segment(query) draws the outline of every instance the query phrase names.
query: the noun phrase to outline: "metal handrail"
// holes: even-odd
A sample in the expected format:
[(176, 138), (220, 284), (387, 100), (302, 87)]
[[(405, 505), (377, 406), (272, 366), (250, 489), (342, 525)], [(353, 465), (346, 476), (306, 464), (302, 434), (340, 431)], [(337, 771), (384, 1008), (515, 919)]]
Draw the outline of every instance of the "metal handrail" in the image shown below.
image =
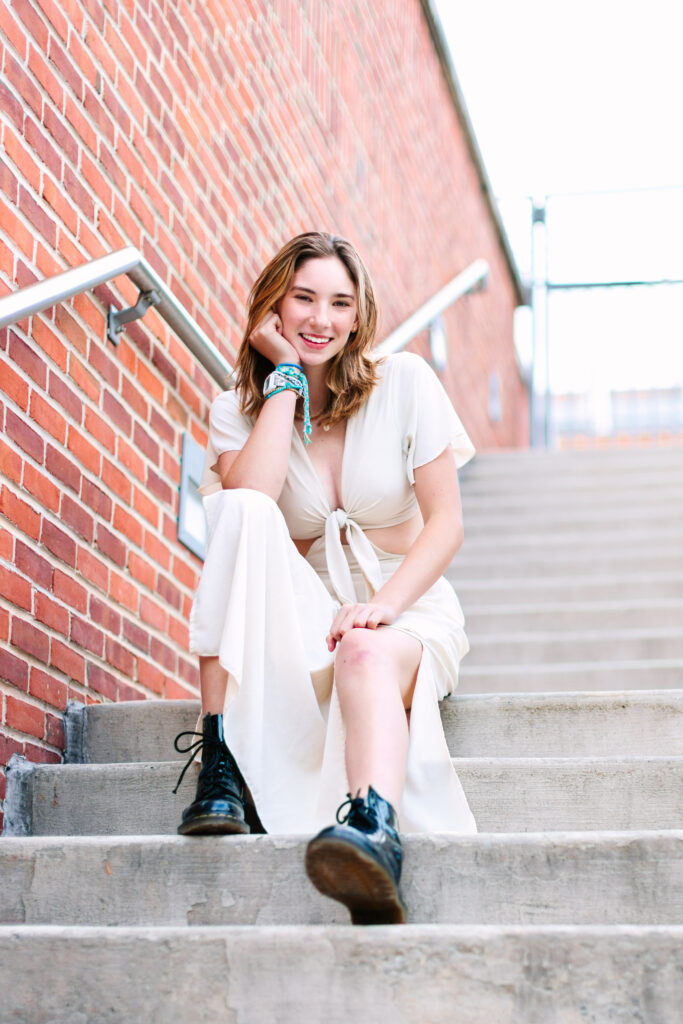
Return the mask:
[(232, 368), (213, 343), (176, 298), (136, 248), (126, 247), (21, 289), (0, 299), (0, 328), (43, 310), (123, 274), (127, 275), (143, 294), (157, 293), (152, 303), (160, 314), (216, 382), (225, 387), (227, 379), (232, 375)]
[(487, 279), (490, 271), (488, 263), (483, 259), (477, 259), (430, 299), (374, 349), (374, 355), (383, 356), (402, 349), (422, 331), (429, 326), (451, 305), (462, 296), (483, 286)]
[[(135, 247), (126, 247), (21, 289), (0, 299), (0, 328), (57, 304), (123, 274), (127, 275), (140, 290), (141, 299), (147, 297), (147, 305), (153, 305), (215, 381), (223, 388), (233, 373), (232, 367)], [(489, 275), (489, 265), (484, 259), (477, 259), (430, 299), (374, 349), (374, 355), (383, 356), (403, 348), (418, 334), (433, 323), (440, 314), (460, 297), (482, 286)], [(132, 318), (130, 309), (120, 318), (123, 323)]]

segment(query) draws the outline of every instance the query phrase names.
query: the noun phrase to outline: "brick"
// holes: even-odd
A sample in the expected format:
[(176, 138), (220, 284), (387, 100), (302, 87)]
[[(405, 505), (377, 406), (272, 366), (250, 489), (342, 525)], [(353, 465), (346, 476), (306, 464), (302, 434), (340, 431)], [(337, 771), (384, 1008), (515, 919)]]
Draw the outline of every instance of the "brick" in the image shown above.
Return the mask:
[(93, 541), (95, 525), (92, 515), (80, 504), (72, 499), (68, 494), (64, 493), (62, 497), (61, 508), (61, 519), (67, 525), (76, 533), (89, 543)]
[(0, 732), (0, 764), (5, 766), (14, 754), (24, 754), (24, 744), (13, 737), (8, 736), (5, 732)]
[(138, 449), (151, 461), (156, 465), (159, 465), (160, 454), (159, 445), (142, 426), (141, 424), (136, 422), (133, 434), (133, 440)]
[(145, 393), (152, 399), (160, 404), (163, 404), (164, 398), (164, 386), (157, 376), (142, 360), (138, 360), (136, 375), (139, 383)]
[(102, 560), (97, 557), (87, 548), (80, 546), (78, 552), (78, 558), (77, 565), (78, 571), (83, 577), (91, 582), (101, 590), (106, 592), (109, 585), (109, 568)]
[(124, 567), (126, 563), (127, 550), (126, 545), (120, 538), (106, 528), (102, 523), (98, 523), (96, 534), (96, 544), (100, 551), (119, 566)]
[(140, 598), (140, 619), (163, 633), (167, 633), (168, 621), (168, 613), (155, 602), (143, 594)]
[(57, 567), (54, 571), (52, 590), (55, 597), (77, 611), (85, 613), (88, 605), (88, 593), (86, 589), (74, 579), (72, 575), (64, 572)]
[(77, 232), (79, 214), (77, 209), (66, 195), (61, 183), (56, 182), (46, 174), (44, 178), (42, 196), (57, 216), (59, 222), (65, 226), (74, 236)]
[(30, 612), (32, 604), (32, 590), (30, 582), (11, 569), (0, 565), (0, 594), (3, 599)]
[(48, 443), (46, 450), (45, 463), (45, 468), (62, 483), (77, 493), (80, 493), (81, 483), (81, 472), (78, 466), (64, 454)]
[(132, 418), (118, 399), (109, 391), (104, 392), (102, 406), (103, 411), (116, 425), (126, 436), (130, 436), (132, 431)]
[(139, 683), (153, 692), (160, 695), (163, 693), (165, 676), (159, 668), (139, 658), (137, 664), (137, 678)]
[(66, 746), (64, 727), (61, 719), (54, 715), (47, 712), (45, 716), (45, 729), (44, 738), (47, 743), (63, 751)]
[(49, 403), (38, 391), (33, 391), (30, 402), (30, 414), (34, 421), (50, 433), (60, 444), (64, 444), (66, 436), (66, 420), (54, 409), (54, 403)]
[(166, 505), (173, 507), (174, 503), (174, 490), (164, 481), (150, 468), (148, 468), (147, 475), (147, 487), (150, 492)]
[(154, 527), (158, 527), (159, 521), (159, 509), (157, 504), (150, 498), (141, 489), (136, 487), (134, 489), (133, 508), (140, 514)]
[(92, 595), (90, 596), (89, 611), (91, 621), (101, 627), (108, 632), (115, 635), (119, 634), (121, 630), (121, 615), (116, 611), (104, 602)]
[(147, 421), (150, 416), (150, 409), (149, 404), (138, 387), (130, 380), (124, 376), (122, 380), (121, 396), (126, 405), (130, 407), (143, 421)]
[(159, 346), (155, 346), (152, 358), (154, 364), (162, 375), (171, 385), (174, 390), (177, 386), (178, 376), (176, 368)]
[(122, 631), (125, 639), (131, 644), (147, 654), (149, 650), (149, 634), (136, 623), (129, 619), (124, 618)]
[(29, 687), (28, 692), (33, 696), (63, 711), (66, 709), (68, 689), (65, 683), (51, 674), (32, 665), (30, 672)]
[(109, 587), (109, 596), (118, 603), (129, 609), (131, 612), (137, 612), (139, 600), (139, 595), (136, 586), (124, 577), (112, 570), (111, 573)]
[(25, 742), (24, 747), (24, 753), (26, 757), (30, 762), (38, 764), (47, 763), (59, 763), (63, 760), (61, 756), (58, 752), (51, 751), (42, 746), (38, 746), (33, 743)]
[(86, 396), (98, 404), (101, 392), (101, 387), (95, 378), (72, 352), (69, 361), (69, 370), (72, 378), (80, 391), (84, 392)]
[[(36, 123), (31, 116), (26, 116), (24, 135), (26, 141), (49, 171), (57, 182), (61, 180), (63, 163), (60, 151), (53, 143), (52, 139), (47, 136), (41, 124)], [(48, 118), (59, 129), (59, 124), (49, 110)]]
[(42, 464), (44, 457), (44, 443), (41, 437), (29, 424), (26, 420), (21, 418), (8, 408), (6, 412), (6, 433), (13, 441), (36, 461)]
[(10, 479), (15, 483), (20, 483), (22, 476), (22, 468), (23, 464), (21, 456), (0, 438), (0, 473)]
[(130, 504), (133, 490), (131, 482), (126, 475), (111, 462), (104, 458), (102, 468), (102, 481), (108, 489), (113, 490), (125, 503)]
[(152, 635), (150, 643), (150, 654), (153, 661), (165, 668), (171, 673), (175, 673), (177, 668), (177, 657), (176, 652), (157, 638)]
[(70, 645), (66, 645), (54, 637), (51, 644), (50, 665), (76, 682), (84, 684), (86, 673), (86, 659)]
[(181, 700), (190, 699), (196, 697), (197, 690), (182, 685), (172, 678), (165, 679), (164, 694), (165, 699), (174, 700)]
[(80, 618), (80, 617), (72, 613), (71, 622), (70, 638), (72, 642), (98, 656), (101, 657), (104, 650), (104, 635), (100, 629), (94, 626), (89, 622)]
[(50, 372), (49, 383), (49, 391), (50, 397), (56, 401), (79, 426), (83, 419), (83, 404), (79, 396), (58, 376), (54, 372)]
[(169, 639), (180, 647), (185, 650), (189, 650), (189, 629), (186, 622), (175, 618), (171, 616), (169, 623)]
[(4, 515), (27, 535), (37, 541), (40, 534), (41, 517), (33, 508), (15, 495), (7, 486), (3, 485), (0, 495), (0, 512)]
[(5, 724), (19, 732), (43, 739), (45, 728), (45, 714), (42, 709), (23, 700), (7, 695), (6, 699)]
[(58, 558), (73, 568), (76, 566), (76, 553), (77, 549), (76, 542), (55, 524), (46, 519), (43, 522), (41, 537), (41, 543)]
[(14, 543), (14, 539), (10, 531), (0, 527), (0, 557), (10, 561), (13, 559)]
[(136, 519), (121, 506), (117, 505), (114, 512), (113, 525), (114, 530), (119, 533), (124, 535), (138, 547), (142, 547), (143, 537), (143, 528), (139, 521)]
[(54, 513), (58, 512), (60, 500), (60, 491), (49, 478), (27, 462), (24, 468), (23, 486), (33, 497), (37, 499), (43, 508)]
[(150, 531), (146, 531), (144, 541), (144, 549), (146, 554), (163, 569), (170, 570), (171, 557), (168, 544), (158, 538), (155, 534)]
[(17, 538), (15, 560), (16, 568), (31, 579), (42, 589), (48, 591), (52, 590), (53, 574), (53, 568), (51, 564), (31, 547)]
[(178, 673), (183, 680), (189, 685), (199, 689), (199, 672), (197, 663), (178, 656)]
[[(120, 371), (118, 365), (109, 355), (98, 340), (93, 339), (90, 346), (89, 355), (89, 361), (92, 367), (114, 392), (118, 392), (120, 388)], [(111, 392), (105, 389), (103, 400), (103, 410), (108, 414), (108, 404), (113, 400), (118, 405)]]
[(93, 663), (88, 664), (87, 678), (89, 687), (113, 701), (117, 700), (118, 690), (118, 682), (115, 676), (101, 667)]
[(131, 551), (129, 555), (129, 559), (128, 568), (131, 575), (149, 589), (154, 591), (156, 580), (156, 568), (146, 560), (141, 557), (136, 553)]
[(106, 637), (105, 659), (107, 663), (117, 669), (130, 678), (134, 678), (135, 672), (135, 658), (131, 651), (110, 637)]
[(47, 380), (47, 368), (44, 360), (39, 352), (29, 347), (14, 331), (10, 331), (9, 342), (9, 357), (34, 380), (42, 390), (46, 390)]
[(89, 470), (94, 476), (100, 476), (101, 456), (96, 447), (89, 442), (81, 432), (76, 429), (73, 425), (69, 425), (68, 434), (68, 448), (77, 458), (82, 466)]
[(55, 631), (60, 633), (66, 637), (69, 633), (69, 613), (67, 609), (42, 593), (38, 592), (35, 597), (35, 608), (34, 613), (35, 619)]
[(37, 116), (41, 117), (43, 104), (40, 91), (24, 69), (12, 56), (7, 49), (4, 56), (4, 74), (7, 82), (22, 99), (24, 103), (29, 105)]
[(27, 662), (8, 651), (4, 649), (0, 649), (0, 680), (6, 683), (9, 683), (21, 690), (27, 691), (29, 683), (29, 667)]
[[(32, 323), (32, 339), (49, 359), (57, 365), (62, 371), (66, 371), (68, 359), (67, 350), (45, 319), (45, 314), (35, 314)], [(50, 382), (54, 376), (54, 371), (50, 371)]]
[(100, 488), (83, 476), (81, 491), (81, 500), (97, 514), (101, 518), (108, 522), (111, 518), (113, 505), (112, 499)]
[(165, 577), (159, 574), (157, 584), (157, 593), (169, 604), (176, 609), (180, 610), (182, 606), (182, 594), (174, 584)]
[(11, 633), (11, 641), (13, 646), (22, 650), (43, 663), (48, 662), (50, 642), (48, 635), (26, 621), (14, 616), (12, 620)]
[(87, 432), (96, 439), (113, 454), (115, 450), (116, 442), (116, 435), (114, 431), (94, 410), (87, 408), (85, 415), (85, 421), (84, 425)]
[(139, 481), (144, 482), (146, 475), (146, 467), (144, 461), (132, 446), (119, 435), (117, 446), (117, 454), (119, 463), (135, 476)]

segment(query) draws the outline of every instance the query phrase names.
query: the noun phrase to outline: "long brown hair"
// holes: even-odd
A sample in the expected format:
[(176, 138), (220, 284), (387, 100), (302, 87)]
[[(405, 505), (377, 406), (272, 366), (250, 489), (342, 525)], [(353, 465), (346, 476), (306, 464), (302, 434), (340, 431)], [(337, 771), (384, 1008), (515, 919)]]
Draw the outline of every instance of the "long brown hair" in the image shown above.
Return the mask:
[(297, 236), (286, 243), (260, 274), (249, 295), (247, 322), (236, 365), (236, 385), (240, 395), (242, 410), (246, 415), (257, 416), (264, 403), (263, 388), (265, 378), (273, 369), (272, 363), (250, 345), (249, 338), (256, 326), (287, 292), (297, 269), (310, 259), (336, 256), (341, 260), (355, 286), (358, 326), (344, 347), (330, 362), (327, 373), (328, 401), (316, 421), (323, 427), (349, 418), (364, 404), (378, 380), (377, 362), (368, 357), (376, 335), (378, 312), (370, 276), (355, 248), (344, 238), (322, 232), (308, 232)]

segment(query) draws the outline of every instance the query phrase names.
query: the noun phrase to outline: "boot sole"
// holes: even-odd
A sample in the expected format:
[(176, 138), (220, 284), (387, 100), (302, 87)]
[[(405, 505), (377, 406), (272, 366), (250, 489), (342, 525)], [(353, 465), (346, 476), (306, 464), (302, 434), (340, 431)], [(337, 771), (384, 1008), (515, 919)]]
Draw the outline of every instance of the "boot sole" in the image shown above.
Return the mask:
[(406, 912), (393, 877), (367, 853), (353, 844), (337, 838), (314, 839), (308, 844), (305, 860), (306, 873), (318, 892), (343, 904), (349, 909), (353, 924), (403, 924), (406, 919)]
[(246, 834), (250, 832), (249, 826), (242, 820), (224, 815), (217, 815), (205, 814), (194, 817), (190, 820), (179, 825), (177, 829), (178, 834), (185, 835), (199, 835)]

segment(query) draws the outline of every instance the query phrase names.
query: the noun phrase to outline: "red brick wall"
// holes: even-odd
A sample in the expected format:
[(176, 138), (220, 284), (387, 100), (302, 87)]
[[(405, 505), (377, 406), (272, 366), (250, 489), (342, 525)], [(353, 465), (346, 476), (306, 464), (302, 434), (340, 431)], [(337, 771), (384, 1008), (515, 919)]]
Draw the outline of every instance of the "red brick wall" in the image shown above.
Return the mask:
[[(0, 172), (0, 290), (1, 294), (129, 243), (138, 248), (229, 358), (240, 335), (244, 300), (260, 265), (291, 235), (314, 226), (341, 232), (356, 242), (374, 274), (384, 311), (383, 332), (391, 330), (473, 259), (484, 256), (493, 268), (488, 291), (464, 300), (447, 317), (452, 359), (446, 382), (475, 441), (484, 446), (523, 444), (526, 437), (526, 407), (512, 349), (513, 288), (418, 0), (316, 3), (293, 0), (208, 0), (198, 3), (151, 0), (11, 0), (3, 6), (0, 103), (4, 157)], [(181, 437), (187, 429), (202, 443), (214, 385), (153, 311), (127, 330), (117, 349), (104, 339), (108, 300), (135, 301), (135, 289), (124, 279), (0, 332), (0, 582), (0, 765), (18, 751), (35, 760), (59, 760), (63, 739), (60, 715), (70, 697), (81, 701), (195, 694), (196, 671), (187, 651), (187, 618), (200, 564), (175, 538)], [(488, 374), (495, 366), (504, 382), (504, 421), (495, 427), (487, 420)]]

